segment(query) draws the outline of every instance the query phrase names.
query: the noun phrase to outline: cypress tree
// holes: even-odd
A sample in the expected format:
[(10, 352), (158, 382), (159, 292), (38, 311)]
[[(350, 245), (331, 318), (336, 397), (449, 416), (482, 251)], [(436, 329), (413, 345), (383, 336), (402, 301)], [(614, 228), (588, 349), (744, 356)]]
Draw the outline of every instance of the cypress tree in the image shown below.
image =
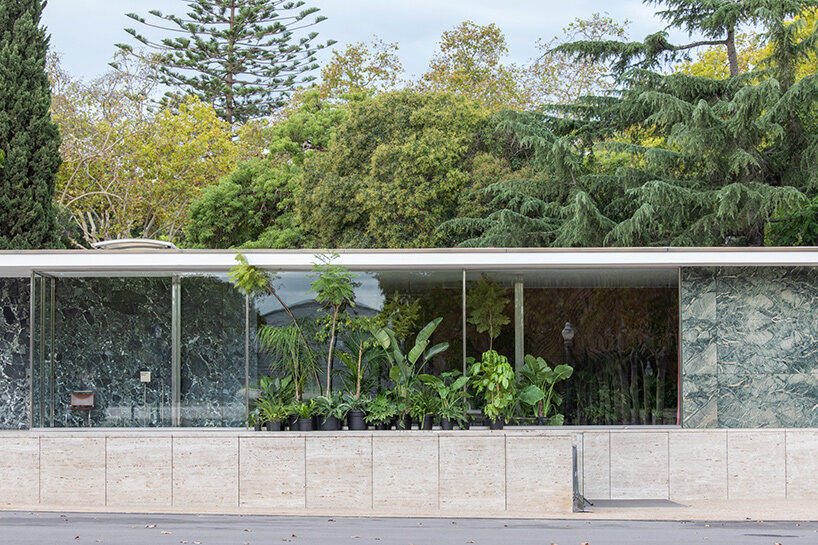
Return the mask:
[[(647, 0), (666, 7), (658, 13), (671, 26), (704, 38), (681, 46), (669, 43), (666, 31), (650, 35), (641, 42), (583, 41), (560, 46), (558, 50), (583, 60), (608, 63), (617, 81), (617, 91), (605, 96), (583, 97), (575, 104), (551, 107), (544, 113), (504, 112), (500, 125), (531, 153), (535, 167), (548, 182), (501, 182), (488, 189), (495, 211), (487, 217), (459, 219), (445, 226), (450, 235), (472, 245), (528, 244), (561, 246), (722, 245), (762, 245), (765, 226), (778, 210), (796, 207), (818, 191), (818, 126), (813, 115), (818, 102), (818, 74), (795, 80), (796, 66), (818, 52), (818, 30), (803, 28), (804, 18), (793, 19), (818, 7), (817, 0)], [(715, 45), (726, 48), (729, 78), (720, 80), (662, 71), (695, 47)], [(735, 58), (735, 33), (742, 25), (758, 28), (773, 54), (748, 72), (741, 73)]]
[(45, 3), (41, 0), (0, 1), (0, 149), (6, 157), (0, 169), (0, 249), (25, 249), (49, 247), (58, 244), (55, 214), (52, 203), (55, 187), (55, 177), (61, 162), (59, 151), (60, 138), (57, 126), (52, 121), (50, 115), (50, 86), (45, 67), (49, 39), (44, 29), (38, 26)]
[[(299, 37), (293, 34), (321, 22), (325, 17), (308, 18), (317, 12), (318, 8), (305, 8), (302, 0), (194, 0), (188, 3), (189, 12), (184, 16), (163, 13), (157, 10), (148, 12), (155, 18), (150, 21), (132, 12), (128, 17), (144, 25), (175, 35), (154, 42), (131, 28), (124, 30), (143, 44), (157, 51), (160, 65), (159, 82), (195, 93), (201, 100), (211, 103), (222, 118), (230, 124), (270, 114), (272, 110), (282, 105), (289, 91), (315, 78), (308, 74), (318, 68), (315, 53), (335, 41), (315, 45), (316, 31)], [(126, 44), (116, 44), (120, 49), (131, 53), (132, 47)]]

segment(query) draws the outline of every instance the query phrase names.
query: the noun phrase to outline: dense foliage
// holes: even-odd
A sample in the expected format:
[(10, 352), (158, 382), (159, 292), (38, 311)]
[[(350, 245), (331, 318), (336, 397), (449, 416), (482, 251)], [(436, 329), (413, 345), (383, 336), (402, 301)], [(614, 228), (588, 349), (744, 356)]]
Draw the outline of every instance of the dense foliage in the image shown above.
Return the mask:
[[(311, 18), (319, 9), (306, 6), (303, 0), (192, 0), (185, 15), (166, 14), (156, 10), (150, 11), (151, 21), (131, 12), (128, 17), (146, 26), (163, 30), (171, 35), (156, 42), (130, 28), (125, 31), (142, 44), (158, 51), (159, 70), (156, 79), (164, 84), (179, 87), (212, 104), (220, 117), (228, 123), (239, 122), (266, 115), (283, 104), (288, 92), (313, 78), (308, 73), (318, 68), (315, 55), (326, 44), (315, 44), (316, 32), (305, 34), (299, 31), (321, 22), (325, 17)], [(120, 43), (119, 49), (130, 52), (133, 47)]]
[(49, 247), (59, 244), (53, 200), (56, 174), (61, 162), (59, 151), (60, 136), (56, 125), (52, 122), (49, 109), (51, 97), (48, 78), (45, 72), (48, 38), (44, 29), (39, 26), (44, 4), (43, 0), (21, 0), (0, 3), (0, 153), (4, 159), (0, 163), (0, 249), (25, 249)]

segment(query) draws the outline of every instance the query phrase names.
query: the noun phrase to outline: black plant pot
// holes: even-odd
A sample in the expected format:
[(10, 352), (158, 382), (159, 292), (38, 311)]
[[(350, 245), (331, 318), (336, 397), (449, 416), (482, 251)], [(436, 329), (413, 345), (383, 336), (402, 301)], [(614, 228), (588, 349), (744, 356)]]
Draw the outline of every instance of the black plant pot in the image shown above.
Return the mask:
[(358, 410), (350, 410), (348, 414), (348, 426), (349, 430), (367, 430), (367, 425), (364, 419), (365, 415), (364, 411)]
[(412, 418), (409, 414), (402, 417), (398, 417), (396, 424), (396, 429), (403, 430), (412, 430)]
[(327, 416), (322, 419), (319, 429), (325, 431), (337, 431), (341, 429), (341, 421), (337, 417), (333, 416)]
[(434, 415), (425, 415), (421, 423), (420, 428), (420, 429), (425, 430), (431, 430), (433, 429), (434, 421)]
[(299, 430), (298, 421), (298, 416), (296, 415), (289, 415), (288, 418), (287, 423), (291, 431), (297, 431)]
[(268, 421), (265, 423), (265, 427), (267, 431), (281, 431), (282, 427), (282, 425), (280, 421)]
[(312, 418), (312, 429), (315, 430), (319, 430), (321, 425), (321, 420), (323, 419), (323, 415), (313, 415)]
[(464, 430), (468, 430), (470, 429), (471, 421), (472, 421), (471, 417), (467, 416), (465, 420), (461, 423), (459, 425), (460, 428)]
[(380, 423), (375, 425), (375, 429), (378, 430), (384, 431), (385, 430), (390, 430), (393, 424), (389, 423)]
[(546, 425), (546, 419), (543, 417), (539, 417), (539, 416), (535, 418), (534, 424), (537, 426), (542, 426)]
[(254, 423), (253, 427), (255, 431), (261, 431), (262, 429), (262, 423), (258, 422), (256, 423)]
[(297, 427), (298, 425), (298, 431), (313, 431), (313, 418), (298, 418)]
[(453, 421), (448, 418), (441, 418), (441, 422), (440, 422), (442, 431), (443, 430), (453, 430)]
[(489, 426), (492, 431), (493, 430), (499, 430), (503, 429), (504, 423), (504, 419), (502, 416), (495, 419), (491, 420), (490, 419)]

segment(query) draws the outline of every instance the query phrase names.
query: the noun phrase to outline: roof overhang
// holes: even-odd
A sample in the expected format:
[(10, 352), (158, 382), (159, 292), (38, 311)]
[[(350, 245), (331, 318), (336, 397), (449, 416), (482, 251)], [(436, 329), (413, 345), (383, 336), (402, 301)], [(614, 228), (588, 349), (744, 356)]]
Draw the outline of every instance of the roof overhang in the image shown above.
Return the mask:
[[(818, 266), (818, 247), (796, 248), (706, 248), (500, 249), (334, 250), (338, 255), (336, 263), (354, 270), (397, 270), (406, 269), (441, 270), (445, 269), (496, 270), (552, 268), (662, 268), (728, 266)], [(235, 265), (236, 250), (112, 250), (12, 251), (0, 252), (0, 277), (29, 276), (33, 271), (52, 272), (118, 272), (226, 271)], [(316, 255), (329, 253), (325, 250), (242, 250), (250, 264), (274, 270), (310, 270), (316, 261)]]

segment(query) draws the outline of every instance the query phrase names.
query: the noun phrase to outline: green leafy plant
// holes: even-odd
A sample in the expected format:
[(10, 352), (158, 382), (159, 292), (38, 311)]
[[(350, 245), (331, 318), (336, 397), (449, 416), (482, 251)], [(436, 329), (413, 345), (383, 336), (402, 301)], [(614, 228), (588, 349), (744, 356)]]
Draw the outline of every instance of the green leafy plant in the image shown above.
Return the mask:
[(520, 370), (522, 388), (518, 396), (520, 401), (532, 407), (536, 416), (543, 419), (549, 418), (548, 422), (552, 425), (563, 425), (565, 416), (557, 413), (548, 418), (552, 407), (558, 407), (562, 402), (562, 397), (555, 389), (556, 384), (571, 377), (573, 373), (573, 368), (566, 364), (557, 365), (553, 369), (543, 358), (526, 355), (524, 365)]
[(392, 421), (401, 411), (393, 396), (386, 392), (381, 392), (376, 397), (369, 400), (366, 406), (366, 412), (365, 421), (370, 425), (386, 424)]
[(314, 414), (322, 415), (324, 423), (329, 417), (334, 417), (342, 421), (350, 409), (349, 405), (343, 401), (341, 394), (333, 394), (330, 396), (321, 396), (313, 398), (314, 406)]
[(337, 258), (337, 254), (315, 256), (321, 261), (313, 266), (314, 273), (310, 291), (315, 293), (316, 300), (330, 310), (331, 314), (330, 337), (328, 347), (326, 381), (324, 392), (327, 396), (331, 396), (332, 384), (332, 372), (333, 354), (336, 338), (339, 315), (345, 306), (354, 306), (354, 284), (353, 280), (357, 275), (349, 272), (345, 267), (333, 264), (332, 261)]
[(438, 398), (437, 414), (443, 418), (455, 421), (461, 424), (466, 421), (467, 406), (466, 402), (468, 395), (465, 388), (469, 380), (469, 376), (461, 376), (460, 372), (456, 370), (442, 373), (439, 377), (428, 374), (420, 374), (419, 379), (434, 391)]
[(259, 424), (264, 424), (264, 418), (259, 407), (255, 406), (254, 408), (249, 411), (248, 415), (246, 420), (248, 427), (253, 427)]
[(380, 328), (371, 332), (385, 352), (387, 357), (392, 365), (389, 374), (390, 378), (394, 385), (394, 391), (398, 402), (403, 404), (401, 414), (407, 414), (408, 409), (411, 405), (410, 395), (417, 382), (418, 369), (416, 364), (422, 359), (422, 365), (426, 364), (432, 357), (443, 352), (449, 348), (449, 343), (445, 342), (433, 346), (427, 350), (432, 334), (442, 321), (442, 316), (431, 321), (418, 333), (413, 347), (404, 355), (394, 333), (390, 328)]
[(510, 324), (510, 319), (503, 313), (510, 302), (508, 295), (508, 290), (501, 288), (498, 282), (494, 281), (483, 275), (480, 280), (470, 287), (467, 298), (467, 306), (470, 310), (468, 322), (475, 325), (478, 333), (488, 332), (489, 338), (489, 350), (493, 349), (493, 340), (499, 336), (503, 326)]
[(289, 407), (277, 400), (269, 398), (262, 398), (258, 400), (256, 405), (264, 422), (272, 422), (281, 421), (287, 418), (290, 413)]
[(420, 387), (422, 388), (414, 388), (410, 394), (410, 398), (411, 404), (409, 408), (409, 413), (414, 419), (421, 420), (428, 415), (436, 415), (440, 406), (439, 398), (436, 393), (428, 388)]
[(290, 410), (293, 411), (289, 414), (294, 414), (303, 419), (311, 418), (315, 414), (316, 406), (316, 401), (313, 399), (309, 400), (304, 400), (300, 402), (296, 403), (292, 405)]
[(473, 363), (469, 371), (469, 375), (472, 379), (478, 393), (483, 394), (485, 403), (482, 412), (488, 417), (495, 420), (502, 415), (506, 415), (514, 403), (515, 383), (514, 371), (507, 358), (491, 350), (482, 354), (482, 359)]
[(313, 375), (320, 389), (314, 355), (308, 344), (302, 338), (302, 328), (292, 324), (284, 327), (279, 327), (264, 325), (258, 329), (258, 336), (260, 347), (276, 356), (271, 365), (271, 371), (283, 371), (289, 373), (292, 379), (295, 400), (299, 402), (302, 398), (307, 377)]
[(358, 400), (362, 398), (362, 392), (372, 386), (371, 367), (378, 368), (385, 358), (382, 347), (375, 340), (371, 332), (372, 321), (367, 318), (357, 318), (347, 324), (343, 337), (344, 345), (351, 351), (347, 352), (341, 351), (337, 352), (338, 359), (344, 364), (342, 378), (348, 398)]
[(417, 322), (420, 316), (421, 304), (420, 299), (411, 299), (396, 292), (390, 297), (385, 299), (382, 307), (382, 311), (374, 318), (375, 324), (379, 327), (387, 327), (391, 329), (399, 341), (404, 341), (417, 326)]

